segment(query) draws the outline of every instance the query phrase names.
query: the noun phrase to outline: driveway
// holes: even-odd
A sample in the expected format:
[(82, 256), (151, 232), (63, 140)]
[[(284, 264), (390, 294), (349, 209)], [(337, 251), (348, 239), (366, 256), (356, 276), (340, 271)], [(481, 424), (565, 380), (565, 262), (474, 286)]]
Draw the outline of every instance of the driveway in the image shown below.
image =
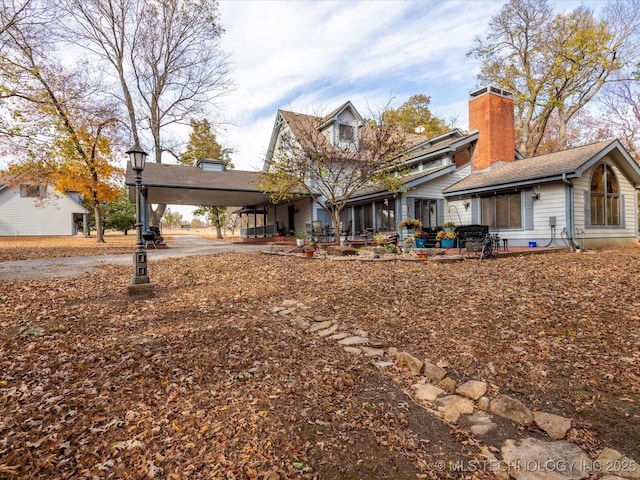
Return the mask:
[[(0, 281), (31, 280), (74, 276), (97, 269), (106, 264), (119, 265), (133, 265), (133, 250), (130, 254), (56, 258), (4, 262), (0, 262)], [(221, 241), (211, 240), (197, 236), (186, 235), (172, 236), (170, 248), (161, 249), (148, 249), (147, 256), (149, 264), (162, 259), (233, 252), (258, 252), (270, 247), (262, 245), (229, 244)]]

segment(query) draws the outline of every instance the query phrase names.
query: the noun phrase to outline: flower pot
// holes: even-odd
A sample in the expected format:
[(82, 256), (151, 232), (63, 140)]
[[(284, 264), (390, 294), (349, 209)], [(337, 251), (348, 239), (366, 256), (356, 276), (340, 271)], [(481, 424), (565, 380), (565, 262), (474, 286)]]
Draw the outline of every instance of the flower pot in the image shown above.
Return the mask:
[(310, 258), (314, 256), (314, 250), (306, 250), (305, 253), (306, 257)]
[(440, 241), (441, 244), (441, 248), (453, 248), (454, 246), (454, 239), (444, 239)]
[(297, 247), (301, 247), (304, 246), (304, 239), (296, 239), (296, 243)]
[(417, 248), (425, 248), (426, 244), (426, 239), (422, 238), (416, 238), (414, 241), (416, 249)]

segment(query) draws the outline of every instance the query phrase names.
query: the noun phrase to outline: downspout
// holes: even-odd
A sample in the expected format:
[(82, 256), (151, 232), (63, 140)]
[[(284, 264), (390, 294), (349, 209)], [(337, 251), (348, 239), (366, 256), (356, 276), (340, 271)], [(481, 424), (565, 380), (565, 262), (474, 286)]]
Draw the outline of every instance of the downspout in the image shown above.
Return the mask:
[(566, 232), (569, 243), (569, 247), (572, 251), (580, 249), (580, 246), (574, 238), (575, 224), (575, 212), (574, 191), (572, 182), (567, 179), (566, 173), (562, 173), (562, 180), (566, 186), (566, 201), (567, 217), (566, 221), (567, 225)]

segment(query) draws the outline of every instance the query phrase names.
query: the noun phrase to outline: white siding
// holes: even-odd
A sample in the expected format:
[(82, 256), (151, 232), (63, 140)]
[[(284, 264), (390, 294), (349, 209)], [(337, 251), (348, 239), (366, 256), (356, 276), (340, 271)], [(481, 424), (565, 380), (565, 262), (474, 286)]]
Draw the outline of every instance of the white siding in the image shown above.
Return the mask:
[(457, 225), (472, 225), (472, 210), (471, 201), (467, 200), (469, 203), (469, 208), (465, 210), (464, 204), (464, 200), (457, 200), (453, 201), (445, 202), (445, 221), (451, 220)]
[[(529, 242), (536, 242), (537, 246), (568, 246), (562, 239), (562, 232), (566, 225), (567, 217), (565, 195), (566, 185), (561, 182), (548, 183), (535, 187), (535, 192), (539, 194), (539, 199), (533, 202), (533, 230), (525, 230), (525, 205), (533, 190), (529, 189), (522, 191), (522, 209), (523, 229), (500, 230), (500, 239), (507, 239), (512, 246), (528, 246)], [(550, 217), (555, 217), (556, 226), (554, 232), (550, 227)]]
[(460, 168), (449, 174), (443, 175), (429, 182), (407, 192), (407, 196), (413, 197), (432, 198), (443, 198), (443, 190), (455, 183), (468, 176), (471, 171), (471, 166), (467, 164), (467, 166)]
[[(574, 224), (575, 232), (570, 232), (566, 196), (569, 187), (562, 182), (557, 182), (536, 186), (535, 190), (540, 196), (538, 200), (533, 202), (534, 229), (502, 230), (499, 237), (509, 239), (509, 245), (518, 246), (526, 246), (534, 240), (538, 246), (557, 246), (568, 247), (567, 236), (573, 237), (577, 240), (581, 240), (584, 233), (584, 248), (592, 248), (634, 242), (636, 223), (635, 216), (636, 208), (636, 195), (634, 187), (624, 176), (618, 167), (611, 161), (606, 161), (613, 168), (619, 183), (624, 204), (624, 227), (585, 227), (585, 192), (589, 190), (592, 169), (588, 170), (581, 178), (572, 180), (573, 188)], [(531, 189), (523, 191), (523, 209), (522, 214), (524, 221), (526, 196), (531, 194)], [(554, 236), (550, 225), (550, 217), (555, 217), (556, 224)]]
[(66, 195), (62, 195), (49, 188), (46, 199), (24, 198), (20, 197), (20, 187), (4, 188), (0, 193), (0, 236), (70, 236), (75, 234), (73, 220), (73, 213), (86, 213), (85, 209)]

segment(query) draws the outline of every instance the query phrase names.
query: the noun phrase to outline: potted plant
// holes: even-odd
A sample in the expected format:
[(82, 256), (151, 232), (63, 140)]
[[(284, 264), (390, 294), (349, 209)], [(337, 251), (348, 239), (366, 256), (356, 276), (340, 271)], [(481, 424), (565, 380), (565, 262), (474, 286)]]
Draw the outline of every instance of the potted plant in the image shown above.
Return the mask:
[(415, 239), (414, 236), (407, 236), (403, 241), (403, 242), (406, 246), (406, 248), (411, 248), (411, 247), (414, 243)]
[(456, 226), (454, 222), (450, 221), (447, 221), (443, 223), (442, 227), (445, 232), (451, 232), (454, 230)]
[(426, 249), (416, 249), (415, 252), (415, 254), (417, 258), (423, 258), (423, 259), (427, 257), (427, 253)]
[(454, 246), (454, 242), (456, 235), (453, 231), (448, 232), (444, 230), (440, 230), (436, 236), (436, 240), (439, 241), (442, 248), (451, 248)]
[(308, 235), (307, 232), (301, 231), (296, 231), (294, 234), (296, 240), (296, 244), (299, 248), (304, 246), (304, 242), (308, 239)]
[(311, 240), (304, 248), (305, 255), (308, 257), (313, 257), (314, 255), (315, 250), (317, 249), (317, 245), (314, 240)]
[(418, 229), (414, 234), (414, 239), (415, 247), (418, 248), (425, 248), (426, 242), (428, 236), (427, 232), (422, 231), (424, 230)]
[(399, 227), (403, 229), (412, 230), (418, 230), (422, 228), (422, 223), (419, 219), (411, 218), (406, 218), (400, 222)]

